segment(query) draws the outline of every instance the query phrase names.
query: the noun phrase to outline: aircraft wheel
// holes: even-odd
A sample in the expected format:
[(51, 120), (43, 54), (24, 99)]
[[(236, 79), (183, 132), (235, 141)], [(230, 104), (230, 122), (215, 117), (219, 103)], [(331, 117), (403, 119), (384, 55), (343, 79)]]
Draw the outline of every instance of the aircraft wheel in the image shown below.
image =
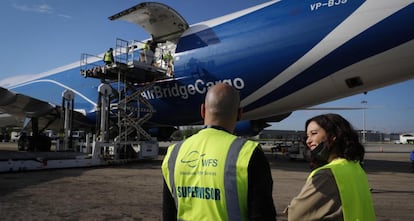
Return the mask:
[(119, 153), (119, 158), (122, 159), (135, 159), (137, 158), (137, 154), (131, 145), (124, 145), (118, 149)]
[(29, 137), (28, 142), (28, 151), (50, 151), (51, 149), (51, 138), (45, 135), (36, 135), (38, 136), (33, 136)]

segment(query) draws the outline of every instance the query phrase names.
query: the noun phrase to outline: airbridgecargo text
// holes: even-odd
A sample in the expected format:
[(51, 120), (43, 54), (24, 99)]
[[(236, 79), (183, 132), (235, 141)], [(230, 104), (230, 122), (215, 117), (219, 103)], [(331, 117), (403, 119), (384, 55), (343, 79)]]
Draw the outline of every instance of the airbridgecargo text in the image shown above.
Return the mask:
[(152, 99), (159, 99), (164, 98), (179, 97), (182, 99), (188, 99), (190, 95), (201, 94), (205, 94), (208, 88), (213, 86), (219, 83), (226, 83), (230, 85), (239, 90), (244, 88), (245, 86), (244, 80), (240, 78), (235, 78), (233, 79), (227, 79), (216, 81), (212, 81), (206, 82), (202, 79), (198, 79), (193, 83), (195, 84), (180, 85), (177, 83), (166, 85), (161, 86), (157, 85), (154, 86), (150, 89), (142, 93), (142, 96), (149, 100)]

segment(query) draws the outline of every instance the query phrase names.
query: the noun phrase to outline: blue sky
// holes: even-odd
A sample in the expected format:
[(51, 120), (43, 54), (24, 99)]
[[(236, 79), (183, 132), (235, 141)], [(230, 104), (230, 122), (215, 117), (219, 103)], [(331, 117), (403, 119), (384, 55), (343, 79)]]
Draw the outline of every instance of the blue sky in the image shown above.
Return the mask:
[[(0, 23), (1, 31), (0, 40), (3, 51), (0, 55), (1, 62), (0, 69), (0, 80), (8, 77), (31, 74), (37, 74), (64, 65), (79, 61), (81, 53), (98, 54), (104, 52), (109, 47), (114, 47), (116, 38), (128, 40), (141, 40), (149, 38), (148, 34), (138, 26), (124, 21), (109, 21), (107, 17), (142, 2), (135, 0), (47, 0), (2, 0), (0, 4)], [(322, 107), (360, 107), (362, 99), (368, 101), (366, 113), (366, 128), (386, 132), (414, 132), (414, 79), (405, 82), (368, 92), (366, 95), (361, 94), (320, 105)], [(169, 5), (178, 12), (191, 24), (206, 20), (265, 2), (267, 0), (232, 0), (224, 2), (217, 0), (164, 0), (158, 1)], [(333, 112), (341, 114), (351, 122), (356, 129), (362, 129), (363, 110), (333, 111), (309, 111), (299, 110), (283, 121), (273, 125), (271, 129), (283, 129), (302, 130), (305, 121), (312, 116), (322, 113)]]

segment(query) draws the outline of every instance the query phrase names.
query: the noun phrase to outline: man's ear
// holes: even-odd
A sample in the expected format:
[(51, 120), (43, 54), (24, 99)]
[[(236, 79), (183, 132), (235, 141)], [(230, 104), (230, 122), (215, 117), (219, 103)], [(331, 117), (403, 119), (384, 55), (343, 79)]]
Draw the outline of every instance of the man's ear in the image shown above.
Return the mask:
[(205, 119), (205, 110), (206, 112), (205, 108), (205, 104), (203, 102), (201, 105), (200, 112), (202, 119)]
[(240, 108), (238, 110), (237, 117), (237, 121), (239, 121), (241, 119), (243, 110), (244, 109)]

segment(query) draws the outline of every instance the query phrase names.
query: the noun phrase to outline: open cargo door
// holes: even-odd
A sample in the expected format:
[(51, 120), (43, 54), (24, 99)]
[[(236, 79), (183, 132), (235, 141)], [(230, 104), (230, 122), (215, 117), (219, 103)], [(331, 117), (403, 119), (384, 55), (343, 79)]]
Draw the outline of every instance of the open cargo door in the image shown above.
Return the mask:
[(151, 35), (154, 42), (162, 42), (169, 41), (176, 42), (183, 32), (189, 28), (189, 26), (182, 16), (173, 9), (164, 4), (152, 2), (144, 2), (109, 17), (110, 20), (125, 20), (137, 24), (143, 28)]

